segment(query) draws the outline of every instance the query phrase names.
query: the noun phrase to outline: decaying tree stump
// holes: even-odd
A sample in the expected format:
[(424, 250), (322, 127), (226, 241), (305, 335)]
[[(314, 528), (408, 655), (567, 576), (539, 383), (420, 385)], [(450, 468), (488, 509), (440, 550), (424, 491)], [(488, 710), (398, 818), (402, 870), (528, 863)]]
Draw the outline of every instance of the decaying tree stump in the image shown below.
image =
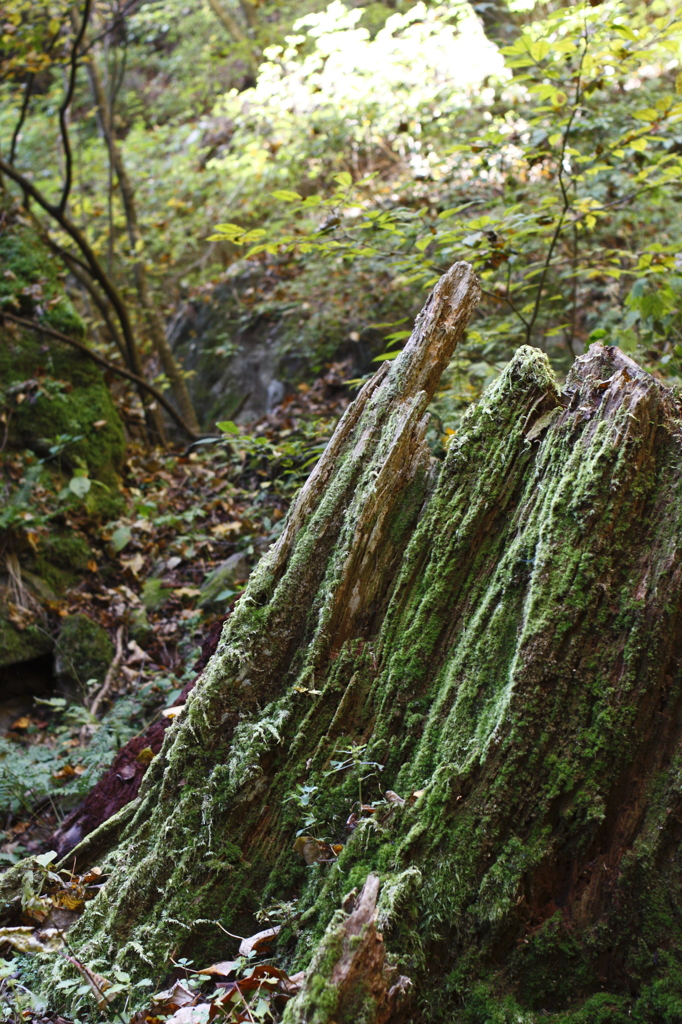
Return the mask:
[[(560, 1021), (678, 1021), (682, 995), (682, 898), (678, 844), (682, 832), (681, 693), (682, 619), (682, 432), (678, 399), (616, 349), (595, 345), (574, 366), (561, 392), (543, 353), (524, 346), (467, 417), (442, 462), (434, 464), (425, 441), (426, 408), (480, 293), (470, 267), (458, 263), (437, 284), (400, 359), (382, 367), (351, 406), (294, 506), (278, 544), (261, 562), (222, 635), (221, 643), (143, 780), (139, 797), (75, 850), (81, 861), (110, 844), (108, 882), (69, 937), (79, 959), (104, 974), (116, 963), (137, 977), (165, 978), (171, 954), (207, 963), (237, 953), (216, 923), (242, 936), (259, 929), (253, 914), (274, 901), (299, 902), (279, 934), (279, 962), (293, 972), (309, 966), (304, 987), (285, 1012), (290, 1024), (531, 1021), (535, 1012), (565, 1012)], [(308, 804), (310, 840), (293, 847)], [(351, 953), (360, 944), (365, 949), (366, 977)], [(362, 994), (361, 1005), (348, 997), (347, 977)]]

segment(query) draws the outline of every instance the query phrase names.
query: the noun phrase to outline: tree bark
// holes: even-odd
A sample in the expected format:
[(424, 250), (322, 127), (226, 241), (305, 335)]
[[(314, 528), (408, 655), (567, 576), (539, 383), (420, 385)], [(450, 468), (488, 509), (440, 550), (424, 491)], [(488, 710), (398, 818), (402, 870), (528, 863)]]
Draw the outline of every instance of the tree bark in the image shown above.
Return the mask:
[[(425, 440), (428, 403), (477, 302), (479, 287), (468, 265), (457, 264), (438, 282), (401, 357), (380, 369), (345, 414), (320, 462), (299, 495), (278, 543), (260, 562), (223, 632), (220, 644), (148, 770), (137, 798), (69, 854), (68, 864), (108, 848), (109, 882), (68, 937), (79, 959), (105, 975), (112, 965), (161, 983), (173, 959), (186, 954), (199, 966), (236, 954), (236, 945), (218, 926), (245, 936), (259, 929), (254, 912), (274, 901), (298, 901), (296, 918), (280, 931), (277, 963), (292, 972), (308, 967), (303, 989), (284, 1012), (286, 1024), (530, 1022), (561, 1010), (561, 1023), (670, 1021), (682, 995), (681, 770), (682, 498), (680, 406), (676, 396), (616, 349), (595, 345), (575, 365), (560, 391), (544, 354), (525, 345), (468, 415), (442, 461), (434, 463)], [(309, 786), (310, 835), (296, 842), (303, 815), (295, 796)], [(66, 999), (54, 986), (64, 973), (60, 964), (46, 981), (54, 1002)], [(336, 858), (324, 842), (344, 847)]]

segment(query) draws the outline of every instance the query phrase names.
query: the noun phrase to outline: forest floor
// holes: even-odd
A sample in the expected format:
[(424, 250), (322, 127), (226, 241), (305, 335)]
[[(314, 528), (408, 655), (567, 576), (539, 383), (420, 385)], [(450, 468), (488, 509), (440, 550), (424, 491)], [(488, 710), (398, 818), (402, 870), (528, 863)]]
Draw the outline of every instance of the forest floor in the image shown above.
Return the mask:
[[(3, 866), (52, 850), (54, 833), (70, 810), (86, 795), (108, 767), (119, 748), (160, 718), (202, 666), (202, 645), (237, 600), (253, 566), (280, 534), (289, 503), (328, 439), (349, 400), (347, 366), (333, 363), (313, 385), (303, 385), (269, 416), (228, 438), (173, 451), (129, 446), (121, 490), (126, 511), (102, 527), (85, 509), (68, 511), (68, 527), (85, 538), (94, 554), (79, 582), (45, 610), (56, 633), (60, 619), (82, 613), (106, 630), (117, 652), (104, 685), (73, 695), (7, 700), (0, 707), (0, 735), (12, 753), (3, 763), (16, 777), (12, 806), (0, 837), (0, 857)], [(6, 474), (21, 471), (9, 459), (4, 466)]]

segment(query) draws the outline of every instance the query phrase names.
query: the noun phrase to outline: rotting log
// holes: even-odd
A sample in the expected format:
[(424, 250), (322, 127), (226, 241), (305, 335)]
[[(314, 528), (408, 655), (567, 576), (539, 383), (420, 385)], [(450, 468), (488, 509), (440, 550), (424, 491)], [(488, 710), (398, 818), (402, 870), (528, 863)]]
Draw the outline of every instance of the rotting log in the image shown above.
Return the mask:
[[(426, 406), (476, 303), (479, 287), (468, 265), (456, 264), (437, 284), (401, 357), (378, 372), (350, 407), (291, 511), (279, 542), (259, 564), (222, 635), (221, 642), (147, 772), (137, 800), (73, 851), (82, 861), (116, 837), (108, 855), (109, 881), (68, 937), (79, 958), (104, 975), (116, 964), (134, 976), (163, 981), (173, 955), (207, 963), (237, 952), (216, 924), (243, 936), (258, 930), (254, 912), (275, 901), (299, 901), (279, 935), (278, 962), (292, 972), (308, 967), (304, 988), (284, 1013), (289, 1024), (530, 1022), (555, 1016), (562, 1022), (677, 1022), (682, 1001), (682, 895), (678, 844), (682, 834), (681, 691), (682, 619), (682, 432), (677, 397), (616, 349), (594, 344), (575, 364), (561, 391), (542, 352), (525, 346), (467, 415), (444, 460), (434, 463), (425, 442)], [(311, 787), (315, 838), (344, 845), (338, 857), (302, 858), (292, 849), (302, 818), (295, 797), (299, 786)], [(372, 972), (352, 975), (363, 999), (348, 1002), (339, 983), (356, 944), (366, 943)], [(353, 938), (352, 907), (358, 893), (364, 916)], [(55, 1003), (61, 963), (45, 979)]]

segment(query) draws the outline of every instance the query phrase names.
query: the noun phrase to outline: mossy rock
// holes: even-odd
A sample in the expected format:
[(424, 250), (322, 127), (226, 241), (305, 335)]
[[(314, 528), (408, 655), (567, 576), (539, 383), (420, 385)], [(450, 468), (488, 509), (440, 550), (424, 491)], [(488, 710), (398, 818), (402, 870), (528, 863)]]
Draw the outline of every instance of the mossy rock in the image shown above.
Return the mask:
[(22, 629), (17, 628), (10, 620), (6, 601), (0, 601), (0, 670), (14, 664), (26, 662), (50, 653), (54, 645), (52, 638), (47, 631), (35, 625), (30, 625)]
[[(46, 461), (46, 465), (67, 472), (77, 467), (86, 468), (91, 476), (115, 492), (124, 456), (125, 442), (123, 426), (100, 369), (86, 355), (51, 337), (19, 328), (7, 320), (0, 331), (0, 402), (11, 409), (9, 448), (30, 449)], [(47, 250), (36, 233), (14, 212), (5, 210), (8, 224), (0, 235), (0, 262), (5, 270), (0, 280), (0, 308), (45, 323), (78, 340), (86, 338), (85, 326), (66, 294), (60, 276), (60, 264)], [(105, 500), (103, 487), (93, 489), (94, 503)]]
[(202, 586), (198, 603), (201, 608), (223, 608), (229, 599), (235, 592), (233, 588), (237, 582), (243, 582), (249, 577), (250, 569), (247, 557), (242, 552), (237, 552), (229, 557), (207, 576)]
[(31, 316), (40, 306), (44, 321), (54, 328), (81, 340), (85, 338), (85, 326), (64, 290), (59, 271), (61, 265), (54, 259), (35, 231), (16, 214), (8, 211), (10, 227), (0, 234), (0, 262), (5, 269), (0, 281), (0, 305), (23, 316)]
[[(46, 537), (41, 537), (37, 551), (31, 560), (38, 576), (58, 593), (73, 585), (81, 574), (86, 571), (93, 554), (86, 538), (74, 532), (67, 533), (54, 531)], [(37, 597), (43, 596), (38, 592)]]
[(99, 685), (103, 682), (114, 655), (114, 647), (105, 629), (85, 615), (81, 613), (64, 618), (57, 641), (55, 657), (55, 673), (62, 686), (84, 688), (89, 680), (95, 680)]

